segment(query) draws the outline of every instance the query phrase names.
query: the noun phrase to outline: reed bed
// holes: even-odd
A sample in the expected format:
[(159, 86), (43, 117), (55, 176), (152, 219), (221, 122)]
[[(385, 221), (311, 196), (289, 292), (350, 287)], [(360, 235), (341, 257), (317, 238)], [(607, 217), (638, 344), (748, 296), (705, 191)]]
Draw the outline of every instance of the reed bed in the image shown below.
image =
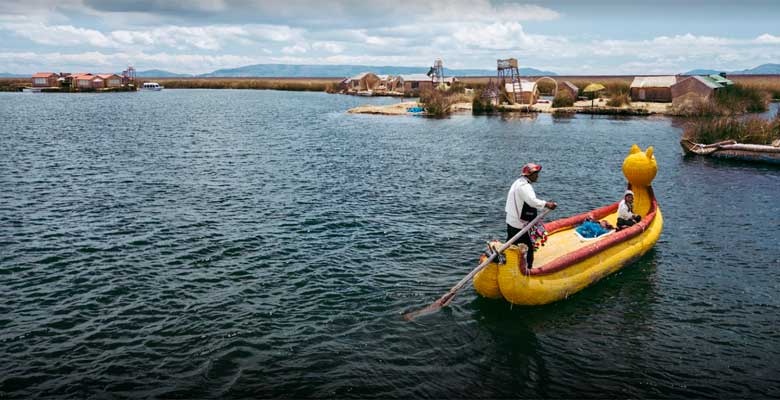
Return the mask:
[(30, 79), (20, 78), (0, 78), (0, 92), (12, 92), (21, 91), (25, 87), (31, 86), (32, 83)]
[(554, 98), (552, 102), (552, 107), (555, 108), (568, 107), (572, 107), (575, 101), (572, 97), (568, 92), (563, 91), (558, 93)]
[(537, 83), (537, 87), (541, 95), (549, 95), (553, 96), (557, 95), (553, 92), (555, 88), (554, 84), (548, 80), (542, 80), (538, 82)]
[(492, 104), (492, 99), (485, 95), (484, 88), (480, 89), (475, 89), (474, 94), (472, 100), (472, 113), (476, 115), (483, 114), (489, 114), (493, 113), (497, 111), (496, 107)]
[(775, 101), (780, 101), (780, 75), (729, 75), (728, 78), (741, 85), (757, 89), (766, 93)]
[(774, 141), (780, 139), (780, 116), (770, 120), (764, 119), (757, 117), (752, 117), (743, 119), (732, 117), (713, 119), (702, 119), (689, 123), (684, 131), (683, 138), (688, 139), (696, 143), (709, 144), (715, 143), (726, 140), (734, 140), (740, 143), (769, 145)]
[(202, 79), (160, 79), (155, 81), (159, 83), (166, 88), (175, 89), (248, 89), (271, 90), (298, 91), (324, 91), (333, 90), (340, 80), (336, 78), (297, 78), (293, 79), (273, 78), (212, 78)]
[(764, 90), (756, 86), (749, 86), (743, 83), (735, 83), (734, 85), (717, 90), (712, 98), (708, 100), (696, 99), (677, 105), (673, 109), (672, 114), (680, 116), (697, 117), (727, 116), (745, 113), (754, 113), (763, 112), (768, 109), (768, 103), (770, 99), (770, 94)]
[(606, 105), (612, 107), (621, 107), (630, 105), (631, 101), (628, 92), (617, 92), (609, 97), (608, 101), (607, 101)]
[(428, 114), (434, 116), (443, 116), (450, 113), (453, 104), (472, 101), (471, 97), (462, 93), (457, 90), (434, 90), (423, 90), (420, 94), (420, 98), (419, 102)]

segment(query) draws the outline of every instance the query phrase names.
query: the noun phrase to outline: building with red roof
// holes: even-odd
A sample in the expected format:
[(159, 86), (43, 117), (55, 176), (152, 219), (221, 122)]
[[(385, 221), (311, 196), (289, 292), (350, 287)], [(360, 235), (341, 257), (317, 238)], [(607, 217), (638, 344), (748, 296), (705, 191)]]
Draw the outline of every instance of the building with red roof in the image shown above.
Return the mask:
[(96, 76), (103, 80), (103, 87), (110, 88), (121, 87), (122, 83), (122, 77), (116, 74), (99, 74)]
[(32, 75), (32, 81), (33, 87), (57, 87), (59, 75), (55, 73), (51, 72), (40, 72)]

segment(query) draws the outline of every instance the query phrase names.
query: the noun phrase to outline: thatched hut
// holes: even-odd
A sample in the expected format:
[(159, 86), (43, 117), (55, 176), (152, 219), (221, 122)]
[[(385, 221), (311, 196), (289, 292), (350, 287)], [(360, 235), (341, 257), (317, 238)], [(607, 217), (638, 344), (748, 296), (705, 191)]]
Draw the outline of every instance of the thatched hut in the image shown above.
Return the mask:
[(348, 91), (352, 92), (371, 91), (375, 89), (379, 85), (381, 81), (380, 77), (373, 73), (369, 72), (364, 72), (353, 77), (349, 78), (348, 85)]
[(672, 102), (671, 86), (677, 82), (677, 76), (653, 76), (649, 77), (635, 77), (630, 87), (630, 95), (632, 101)]
[(536, 82), (521, 80), (518, 85), (511, 83), (505, 83), (505, 89), (508, 94), (514, 93), (512, 91), (518, 90), (516, 94), (516, 101), (521, 104), (535, 104), (539, 97), (539, 93), (538, 86)]
[(579, 93), (579, 88), (570, 81), (563, 81), (559, 87), (558, 92), (560, 94), (567, 93), (565, 94), (569, 95), (572, 99), (577, 100)]

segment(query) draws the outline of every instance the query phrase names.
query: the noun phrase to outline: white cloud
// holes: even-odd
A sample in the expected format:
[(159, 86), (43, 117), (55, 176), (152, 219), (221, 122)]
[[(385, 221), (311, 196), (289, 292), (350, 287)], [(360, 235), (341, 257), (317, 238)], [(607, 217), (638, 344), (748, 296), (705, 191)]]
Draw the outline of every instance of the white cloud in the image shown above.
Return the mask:
[(410, 3), (431, 8), (425, 13), (420, 13), (421, 19), (431, 21), (452, 22), (501, 22), (536, 21), (546, 21), (558, 19), (561, 15), (554, 10), (536, 5), (520, 4), (504, 4), (496, 5), (487, 0), (443, 0), (427, 2), (413, 1)]
[(127, 52), (106, 53), (91, 51), (92, 52), (70, 53), (51, 52), (47, 53), (25, 52), (0, 52), (0, 65), (7, 66), (9, 71), (20, 73), (29, 73), (33, 71), (55, 70), (59, 71), (116, 72), (123, 70), (129, 65), (133, 65), (139, 70), (160, 68), (177, 72), (190, 73), (201, 73), (223, 68), (227, 68), (264, 62), (268, 59), (244, 56), (226, 55), (176, 54), (165, 53)]
[(17, 36), (25, 38), (37, 43), (48, 45), (72, 46), (112, 47), (112, 42), (108, 37), (99, 31), (91, 29), (80, 28), (69, 25), (60, 25), (50, 26), (42, 23), (30, 22), (23, 22), (19, 23), (12, 22), (0, 24), (0, 29), (8, 30), (12, 32)]
[(756, 44), (757, 43), (768, 44), (780, 44), (780, 36), (776, 36), (769, 34), (763, 34), (759, 36), (755, 39)]
[(333, 53), (335, 54), (342, 53), (345, 49), (344, 45), (334, 42), (315, 42), (312, 44), (312, 48), (325, 51), (329, 53)]
[[(147, 0), (162, 11), (157, 15), (144, 11), (132, 0), (105, 1), (100, 7), (90, 8), (97, 0), (64, 0), (70, 9), (80, 4), (86, 7), (90, 25), (79, 24), (77, 20), (48, 20), (42, 16), (61, 16), (62, 7), (53, 7), (49, 14), (42, 11), (47, 0), (29, 0), (37, 11), (28, 16), (19, 14), (22, 3), (12, 0), (14, 12), (4, 15), (0, 11), (0, 42), (17, 41), (7, 48), (28, 48), (41, 58), (37, 60), (20, 59), (17, 70), (67, 68), (71, 65), (83, 65), (79, 69), (129, 63), (150, 63), (149, 67), (196, 73), (260, 62), (287, 62), (305, 64), (354, 64), (427, 66), (437, 57), (444, 58), (448, 67), (494, 69), (496, 58), (517, 57), (522, 66), (543, 67), (561, 73), (672, 73), (695, 67), (741, 69), (780, 59), (780, 37), (767, 32), (754, 38), (740, 39), (692, 34), (662, 35), (637, 40), (609, 39), (594, 41), (578, 36), (543, 35), (528, 31), (534, 25), (522, 21), (548, 21), (562, 18), (558, 12), (546, 7), (485, 0), (398, 0), (391, 2), (348, 2), (324, 9), (307, 0), (196, 0), (195, 11), (212, 12), (217, 16), (236, 11), (238, 2), (246, 5), (246, 10), (262, 10), (265, 23), (196, 24), (198, 19), (170, 12), (175, 9), (187, 10), (190, 3), (184, 0)], [(121, 24), (121, 19), (131, 19), (138, 25), (137, 14), (146, 26)], [(120, 2), (122, 7), (136, 9), (120, 11), (111, 8)]]
[(303, 46), (305, 45), (300, 44), (296, 44), (292, 46), (287, 46), (282, 48), (282, 53), (287, 54), (295, 54), (306, 53), (307, 51), (306, 47)]
[(257, 42), (283, 42), (301, 39), (304, 31), (287, 26), (265, 25), (221, 25), (199, 26), (170, 26), (148, 29), (116, 30), (105, 33), (92, 29), (81, 28), (70, 25), (49, 25), (39, 22), (17, 21), (12, 19), (0, 20), (0, 30), (10, 31), (15, 35), (43, 45), (62, 46), (112, 48), (122, 48), (136, 45), (140, 46), (167, 47), (182, 50), (194, 49), (207, 50), (219, 50), (229, 43), (236, 42), (247, 45)]

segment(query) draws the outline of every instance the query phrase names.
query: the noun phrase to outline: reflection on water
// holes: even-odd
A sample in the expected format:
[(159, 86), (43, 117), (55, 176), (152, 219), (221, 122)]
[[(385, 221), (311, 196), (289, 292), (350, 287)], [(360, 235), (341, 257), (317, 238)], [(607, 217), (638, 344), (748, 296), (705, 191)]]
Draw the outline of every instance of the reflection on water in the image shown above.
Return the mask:
[[(503, 386), (496, 392), (498, 396), (539, 397), (559, 397), (576, 392), (580, 396), (597, 396), (601, 393), (620, 393), (622, 384), (619, 380), (601, 382), (597, 389), (582, 386), (579, 381), (564, 379), (559, 372), (549, 367), (564, 361), (585, 368), (618, 355), (627, 354), (640, 354), (644, 351), (641, 338), (637, 341), (637, 335), (652, 335), (653, 305), (657, 303), (655, 278), (656, 268), (656, 253), (652, 250), (637, 262), (624, 268), (618, 273), (572, 296), (568, 300), (539, 307), (513, 306), (505, 301), (477, 298), (470, 303), (473, 319), (477, 321), (482, 329), (490, 334), (495, 345), (492, 349), (495, 354), (488, 358), (514, 367), (505, 371), (507, 376), (497, 376), (496, 367), (487, 369), (498, 382), (513, 382), (512, 377), (521, 376), (522, 385)], [(611, 344), (609, 353), (594, 352), (605, 340)], [(573, 353), (560, 354), (561, 347), (578, 349)]]
[(539, 113), (533, 112), (514, 112), (512, 113), (503, 113), (499, 114), (499, 118), (503, 121), (535, 121), (538, 117)]
[[(485, 397), (780, 397), (780, 338), (777, 334), (780, 270), (780, 172), (778, 168), (681, 157), (679, 121), (663, 117), (555, 116), (537, 113), (474, 117), (465, 113), (442, 119), (345, 114), (354, 105), (398, 102), (393, 99), (266, 91), (173, 90), (154, 93), (32, 96), (0, 92), (0, 289), (5, 297), (0, 312), (0, 397), (37, 398), (142, 397), (215, 398), (229, 397), (442, 398)], [(464, 288), (448, 308), (410, 324), (400, 314), (434, 301), (474, 267), (487, 239), (505, 237), (504, 198), (521, 165), (532, 160), (545, 166), (535, 189), (539, 196), (559, 202), (553, 218), (565, 217), (614, 202), (626, 188), (620, 165), (633, 143), (654, 147), (659, 169), (653, 185), (665, 218), (664, 230), (653, 251), (613, 275), (563, 301), (542, 307), (526, 308), (480, 299), (471, 287)]]

